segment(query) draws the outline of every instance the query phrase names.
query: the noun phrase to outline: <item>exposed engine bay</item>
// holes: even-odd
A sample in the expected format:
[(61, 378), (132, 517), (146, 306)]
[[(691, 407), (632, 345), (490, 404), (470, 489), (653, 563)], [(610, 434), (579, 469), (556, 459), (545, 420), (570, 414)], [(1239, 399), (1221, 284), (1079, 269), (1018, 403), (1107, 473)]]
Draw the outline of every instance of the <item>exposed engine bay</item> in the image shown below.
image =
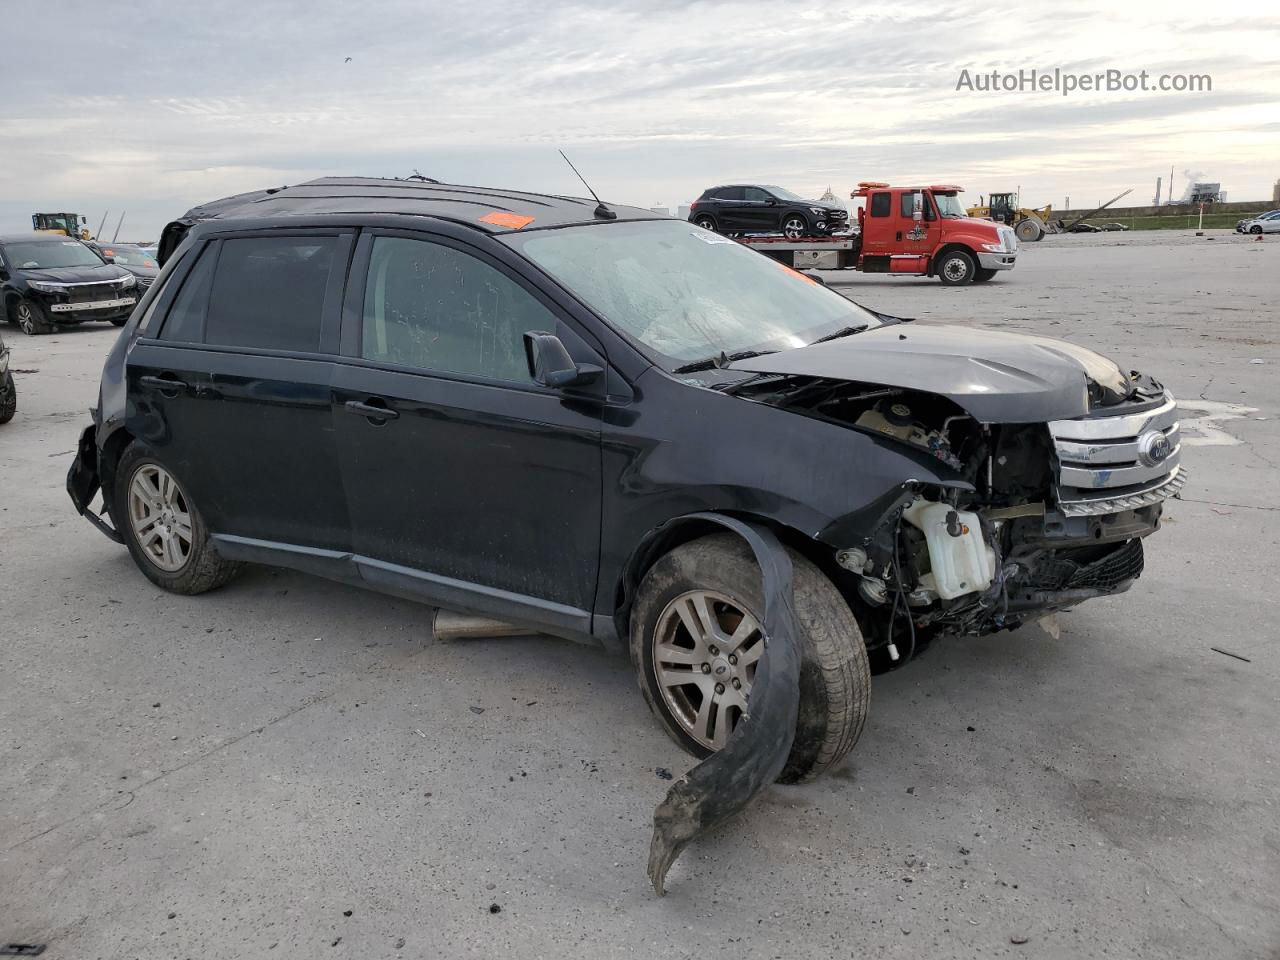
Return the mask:
[(835, 578), (855, 608), (871, 649), (883, 648), (891, 660), (908, 659), (934, 635), (945, 633), (978, 635), (1016, 627), (1088, 599), (1125, 591), (1143, 571), (1143, 538), (1158, 529), (1164, 500), (1181, 487), (1176, 407), (1162, 385), (1135, 373), (1125, 394), (1090, 391), (1090, 413), (1085, 417), (1045, 423), (982, 423), (949, 398), (915, 390), (804, 376), (764, 375), (735, 388), (737, 395), (894, 439), (926, 453), (952, 468), (960, 482), (946, 486), (905, 483), (900, 498), (863, 540), (837, 549)]

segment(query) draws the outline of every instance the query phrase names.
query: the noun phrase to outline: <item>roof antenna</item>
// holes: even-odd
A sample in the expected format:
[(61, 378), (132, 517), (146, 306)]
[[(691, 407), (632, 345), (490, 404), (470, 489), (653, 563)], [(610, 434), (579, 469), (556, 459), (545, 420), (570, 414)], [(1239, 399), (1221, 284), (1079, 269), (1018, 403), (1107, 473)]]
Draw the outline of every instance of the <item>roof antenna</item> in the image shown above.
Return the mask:
[(603, 219), (613, 220), (617, 218), (617, 213), (608, 208), (599, 198), (581, 174), (564, 153), (563, 150), (558, 150), (561, 156), (583, 183), (592, 196), (597, 202), (597, 206), (594, 211), (594, 216)]

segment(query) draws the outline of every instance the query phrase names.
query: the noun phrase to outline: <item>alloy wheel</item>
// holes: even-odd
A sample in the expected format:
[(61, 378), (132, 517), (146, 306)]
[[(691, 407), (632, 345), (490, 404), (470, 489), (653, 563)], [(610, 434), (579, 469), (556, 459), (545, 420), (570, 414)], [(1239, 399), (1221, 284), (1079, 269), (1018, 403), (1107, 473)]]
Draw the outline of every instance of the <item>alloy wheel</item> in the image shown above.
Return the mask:
[(19, 327), (23, 333), (30, 335), (34, 334), (37, 322), (33, 311), (29, 304), (21, 303), (16, 307), (16, 314)]
[(801, 218), (792, 216), (783, 223), (783, 233), (789, 239), (798, 239), (804, 235), (806, 226), (805, 222)]
[(193, 534), (191, 512), (183, 494), (175, 479), (162, 467), (153, 463), (144, 463), (135, 472), (129, 486), (128, 510), (132, 532), (139, 547), (151, 563), (167, 572), (177, 572), (188, 562), (192, 550)]
[(706, 749), (722, 749), (745, 712), (757, 663), (765, 648), (764, 636), (757, 621), (734, 600), (715, 591), (692, 590), (675, 597), (658, 617), (652, 648), (653, 667), (664, 705), (685, 732)]

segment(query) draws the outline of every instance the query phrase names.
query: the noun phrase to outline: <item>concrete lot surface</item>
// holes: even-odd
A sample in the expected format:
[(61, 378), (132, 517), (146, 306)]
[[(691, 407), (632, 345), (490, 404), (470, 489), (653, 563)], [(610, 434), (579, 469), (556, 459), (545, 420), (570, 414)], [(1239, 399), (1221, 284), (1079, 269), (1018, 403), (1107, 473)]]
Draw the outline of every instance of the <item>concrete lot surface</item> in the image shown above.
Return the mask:
[(75, 516), (62, 485), (115, 330), (105, 324), (32, 339), (7, 326), (19, 391), (19, 413), (0, 438), (0, 941), (48, 942), (48, 958), (439, 957), (1101, 957), (1274, 958), (1280, 955), (1280, 603), (1276, 574), (1280, 553), (1280, 239), (1155, 234), (1053, 237), (1023, 248), (1017, 269), (989, 284), (953, 289), (930, 280), (832, 276), (849, 296), (886, 313), (1070, 338), (1162, 377), (1183, 402), (1190, 484), (1148, 546), (1148, 570), (1131, 592), (1065, 613), (1058, 640), (1037, 628), (978, 640), (945, 641), (908, 668), (875, 679), (870, 725), (847, 766), (813, 785), (770, 788), (747, 813), (684, 854), (657, 900), (644, 876), (652, 810), (669, 786), (654, 770), (692, 765), (647, 715), (628, 663), (591, 649), (546, 639), (434, 643), (425, 608), (300, 575), (255, 567), (227, 588), (195, 599), (164, 595), (140, 575), (125, 552)]

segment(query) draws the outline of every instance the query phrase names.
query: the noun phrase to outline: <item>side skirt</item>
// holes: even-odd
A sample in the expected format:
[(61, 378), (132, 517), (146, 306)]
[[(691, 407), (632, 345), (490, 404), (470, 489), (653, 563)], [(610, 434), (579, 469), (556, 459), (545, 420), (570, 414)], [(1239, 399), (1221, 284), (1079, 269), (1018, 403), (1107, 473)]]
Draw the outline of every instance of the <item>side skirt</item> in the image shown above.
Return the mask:
[(219, 554), (228, 559), (288, 568), (391, 595), (461, 612), (486, 616), (578, 642), (599, 643), (591, 633), (592, 614), (587, 611), (537, 598), (450, 578), (352, 553), (307, 547), (224, 534), (211, 534), (210, 538)]

